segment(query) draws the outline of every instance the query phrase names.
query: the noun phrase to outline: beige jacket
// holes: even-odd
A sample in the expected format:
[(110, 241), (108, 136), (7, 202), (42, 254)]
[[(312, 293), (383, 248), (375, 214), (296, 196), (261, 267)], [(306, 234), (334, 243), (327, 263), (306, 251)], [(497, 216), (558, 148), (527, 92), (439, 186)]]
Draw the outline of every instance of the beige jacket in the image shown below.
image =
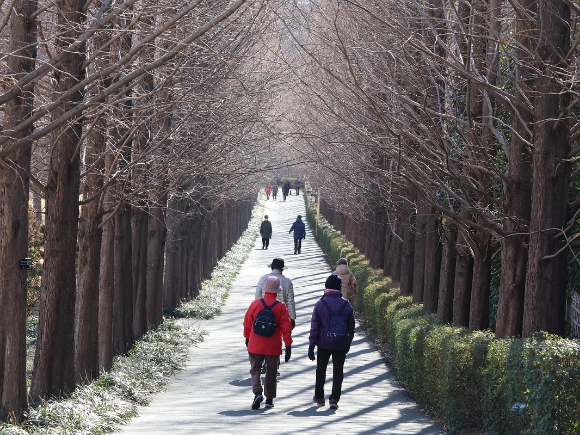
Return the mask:
[(348, 266), (344, 264), (341, 264), (336, 267), (335, 274), (340, 276), (342, 280), (342, 284), (341, 291), (344, 298), (352, 302), (356, 299), (357, 291), (357, 286), (356, 279), (354, 275), (350, 270)]

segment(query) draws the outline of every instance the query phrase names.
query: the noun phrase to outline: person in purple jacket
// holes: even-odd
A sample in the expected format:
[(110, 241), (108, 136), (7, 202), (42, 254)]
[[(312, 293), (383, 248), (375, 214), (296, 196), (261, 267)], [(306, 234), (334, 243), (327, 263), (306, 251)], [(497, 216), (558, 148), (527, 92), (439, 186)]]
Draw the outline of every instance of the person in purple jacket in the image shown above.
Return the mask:
[[(315, 305), (311, 320), (308, 355), (310, 360), (315, 361), (314, 349), (318, 345), (315, 391), (313, 401), (319, 406), (325, 406), (324, 387), (326, 376), (326, 371), (331, 355), (333, 360), (333, 381), (332, 392), (329, 398), (329, 405), (331, 409), (337, 409), (341, 394), (341, 389), (344, 376), (344, 365), (346, 357), (353, 339), (355, 326), (353, 309), (349, 301), (343, 298), (340, 290), (342, 282), (340, 276), (332, 274), (326, 279), (324, 295)], [(333, 311), (344, 319), (348, 335), (343, 344), (330, 344), (327, 331)]]

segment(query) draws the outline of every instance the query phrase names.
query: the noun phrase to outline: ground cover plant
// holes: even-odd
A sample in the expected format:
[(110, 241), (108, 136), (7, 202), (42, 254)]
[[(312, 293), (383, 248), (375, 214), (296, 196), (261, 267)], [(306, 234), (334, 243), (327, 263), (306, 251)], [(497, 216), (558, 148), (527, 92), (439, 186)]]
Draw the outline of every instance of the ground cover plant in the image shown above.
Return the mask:
[[(148, 404), (153, 394), (162, 390), (168, 383), (173, 375), (184, 367), (190, 347), (203, 340), (204, 332), (193, 319), (208, 319), (218, 314), (228, 294), (231, 284), (254, 244), (263, 215), (263, 201), (261, 197), (253, 211), (247, 230), (214, 268), (211, 278), (203, 282), (198, 297), (190, 301), (183, 301), (170, 315), (166, 316), (159, 327), (146, 333), (127, 354), (116, 358), (110, 371), (101, 373), (99, 377), (88, 385), (80, 386), (67, 398), (42, 402), (31, 407), (24, 422), (18, 425), (0, 423), (0, 435), (51, 434), (100, 434), (113, 432), (137, 414), (137, 406)], [(32, 365), (37, 319), (33, 317), (29, 322), (27, 337), (29, 349), (29, 375)]]

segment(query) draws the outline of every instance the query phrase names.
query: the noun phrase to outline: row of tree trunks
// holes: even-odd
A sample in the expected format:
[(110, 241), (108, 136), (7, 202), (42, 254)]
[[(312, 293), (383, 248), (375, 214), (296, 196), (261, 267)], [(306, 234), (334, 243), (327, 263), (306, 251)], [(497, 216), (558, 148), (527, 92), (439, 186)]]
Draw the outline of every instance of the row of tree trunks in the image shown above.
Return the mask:
[[(26, 269), (19, 268), (19, 260), (28, 256), (28, 206), (31, 157), (31, 146), (27, 146), (4, 159), (0, 167), (0, 272), (0, 298), (5, 313), (13, 313), (13, 316), (0, 316), (0, 419), (4, 420), (9, 417), (17, 422), (28, 407), (26, 379), (26, 310), (27, 278)], [(37, 21), (29, 18), (38, 8), (36, 0), (17, 0), (11, 13), (10, 52), (15, 54), (8, 56), (8, 66), (16, 81), (35, 68), (36, 49)], [(5, 104), (5, 129), (9, 130), (23, 120), (29, 118), (32, 112), (34, 93), (31, 91)], [(27, 129), (12, 139), (16, 140), (31, 134), (31, 129)]]
[[(76, 119), (54, 130), (50, 137), (53, 145), (46, 188), (45, 262), (43, 271), (37, 345), (30, 391), (31, 400), (36, 401), (52, 396), (57, 397), (71, 393), (75, 385), (74, 356), (74, 328), (76, 293), (76, 255), (79, 209), (80, 173), (80, 143), (82, 135), (82, 123)], [(57, 25), (66, 31), (59, 34), (56, 45), (60, 51), (67, 49), (70, 41), (76, 38), (77, 29), (68, 25), (83, 22), (85, 0), (67, 0), (60, 3)], [(75, 51), (69, 53), (55, 73), (55, 94), (67, 93), (83, 79), (84, 46)], [(67, 98), (53, 113), (54, 120), (77, 106), (83, 100), (83, 92), (79, 89)]]
[[(209, 278), (213, 269), (219, 260), (247, 228), (254, 202), (250, 197), (236, 201), (226, 201), (213, 210), (194, 204), (191, 200), (174, 196), (169, 201), (169, 205), (177, 207), (169, 209), (168, 238), (163, 296), (163, 306), (170, 308), (175, 307), (180, 300), (191, 299), (198, 295), (202, 281)], [(229, 239), (227, 246), (223, 242), (223, 238)]]
[[(39, 14), (37, 0), (14, 0), (5, 5), (4, 29), (3, 108), (0, 177), (0, 299), (8, 315), (0, 317), (0, 419), (19, 420), (25, 413), (29, 402), (68, 396), (76, 386), (95, 378), (102, 369), (109, 367), (115, 354), (124, 353), (136, 338), (162, 321), (167, 197), (170, 182), (158, 172), (165, 185), (148, 186), (146, 176), (154, 159), (143, 160), (143, 156), (156, 157), (168, 150), (152, 146), (169, 143), (170, 114), (157, 125), (152, 120), (159, 99), (171, 99), (154, 86), (152, 74), (171, 58), (186, 51), (172, 38), (162, 38), (165, 43), (144, 45), (166, 30), (164, 20), (150, 12), (142, 15), (151, 19), (142, 23), (123, 4), (110, 16), (111, 3), (98, 1), (93, 4), (84, 0), (59, 0), (40, 10), (50, 15), (48, 22)], [(20, 261), (27, 257), (30, 189), (31, 179), (45, 199), (44, 255), (37, 342), (30, 392), (26, 385), (26, 331), (27, 273)], [(193, 296), (204, 274), (208, 276), (218, 257), (224, 254), (249, 218), (253, 201), (246, 202), (241, 219), (228, 219), (228, 210), (217, 220), (225, 226), (216, 234), (216, 220), (202, 219), (209, 236), (199, 236), (188, 250), (204, 257), (198, 246), (205, 240), (209, 256), (189, 276), (190, 289), (185, 295)], [(245, 1), (238, 0), (187, 39), (188, 44), (233, 14)], [(49, 46), (38, 46), (37, 33), (39, 23), (47, 23)], [(38, 172), (31, 176), (31, 143), (39, 153), (34, 155)], [(44, 53), (44, 67), (35, 69), (37, 54)], [(140, 39), (141, 47), (132, 47), (132, 35)], [(40, 195), (33, 199), (36, 210), (40, 210)], [(135, 28), (136, 23), (145, 24), (143, 35)], [(127, 84), (129, 92), (110, 84)], [(115, 73), (111, 72), (112, 62), (117, 62)], [(134, 112), (131, 101), (140, 106)], [(113, 25), (117, 31), (111, 40)], [(156, 57), (155, 49), (164, 53)], [(167, 17), (173, 19), (174, 10)]]
[(535, 86), (534, 119), (543, 121), (535, 124), (533, 132), (533, 196), (531, 210), (529, 252), (527, 268), (522, 336), (528, 337), (541, 330), (561, 335), (565, 334), (565, 315), (567, 272), (567, 262), (566, 237), (562, 230), (566, 227), (570, 143), (569, 121), (563, 114), (570, 103), (570, 93), (558, 80), (557, 67), (569, 56), (570, 42), (570, 7), (563, 1), (536, 2), (539, 17), (538, 28), (542, 41), (538, 51), (539, 60), (535, 58), (541, 73), (535, 75)]
[[(90, 170), (82, 187), (83, 199), (97, 198), (82, 206), (79, 224), (78, 243), (78, 268), (77, 291), (75, 315), (75, 383), (79, 384), (92, 379), (100, 372), (99, 355), (99, 334), (103, 334), (107, 331), (98, 332), (100, 326), (109, 327), (98, 320), (101, 313), (100, 304), (105, 302), (100, 296), (101, 290), (110, 292), (110, 287), (100, 287), (100, 276), (101, 249), (102, 237), (103, 198), (101, 192), (104, 182), (105, 153), (107, 142), (107, 125), (106, 118), (99, 113), (90, 125), (85, 151), (84, 164)], [(109, 34), (104, 31), (98, 34), (93, 41), (96, 50), (102, 50), (108, 40)], [(97, 60), (96, 68), (106, 69), (108, 56)], [(100, 80), (98, 90), (110, 86), (110, 78)]]

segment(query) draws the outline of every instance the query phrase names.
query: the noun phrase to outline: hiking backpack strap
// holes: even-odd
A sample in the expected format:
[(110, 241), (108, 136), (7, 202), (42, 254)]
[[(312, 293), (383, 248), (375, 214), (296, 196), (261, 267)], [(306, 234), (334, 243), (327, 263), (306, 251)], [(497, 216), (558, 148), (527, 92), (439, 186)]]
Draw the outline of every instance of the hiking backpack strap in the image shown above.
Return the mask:
[(273, 307), (279, 303), (279, 302), (277, 299), (272, 305), (268, 306), (265, 301), (264, 298), (259, 299), (261, 300), (262, 304), (263, 304), (265, 309), (266, 309), (272, 310)]

